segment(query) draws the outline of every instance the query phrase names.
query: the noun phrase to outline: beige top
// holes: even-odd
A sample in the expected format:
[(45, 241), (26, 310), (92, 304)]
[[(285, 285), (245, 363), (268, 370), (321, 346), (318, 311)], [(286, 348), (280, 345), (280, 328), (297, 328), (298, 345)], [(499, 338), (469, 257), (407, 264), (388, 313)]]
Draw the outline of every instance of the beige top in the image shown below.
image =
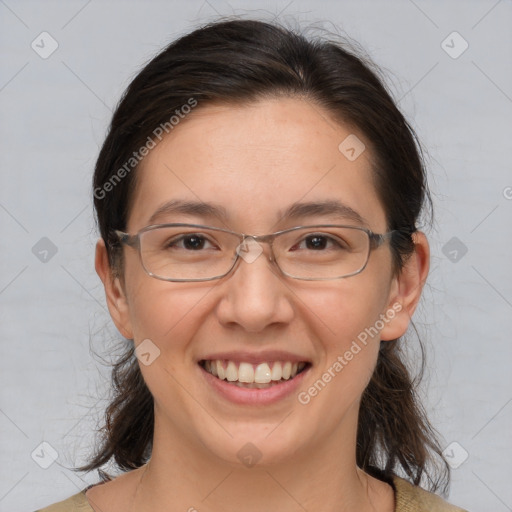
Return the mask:
[[(393, 486), (395, 490), (395, 497), (396, 503), (395, 512), (467, 512), (467, 511), (449, 504), (438, 496), (413, 485), (402, 478), (393, 477)], [(37, 511), (38, 512), (94, 512), (87, 499), (85, 493), (87, 489), (85, 489), (80, 492), (63, 501), (59, 502)]]

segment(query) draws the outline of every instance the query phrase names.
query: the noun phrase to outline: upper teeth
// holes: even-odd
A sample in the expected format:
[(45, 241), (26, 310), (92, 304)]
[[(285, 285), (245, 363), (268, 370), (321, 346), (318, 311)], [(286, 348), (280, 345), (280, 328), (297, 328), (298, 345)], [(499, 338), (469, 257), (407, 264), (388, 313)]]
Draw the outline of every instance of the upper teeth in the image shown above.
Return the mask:
[(268, 383), (272, 381), (286, 380), (292, 378), (301, 370), (305, 367), (306, 362), (283, 362), (277, 361), (269, 363), (265, 362), (255, 365), (245, 362), (237, 363), (233, 361), (227, 361), (227, 365), (224, 360), (208, 360), (204, 362), (204, 368), (210, 373), (222, 380), (227, 380), (232, 382), (237, 381), (247, 383)]

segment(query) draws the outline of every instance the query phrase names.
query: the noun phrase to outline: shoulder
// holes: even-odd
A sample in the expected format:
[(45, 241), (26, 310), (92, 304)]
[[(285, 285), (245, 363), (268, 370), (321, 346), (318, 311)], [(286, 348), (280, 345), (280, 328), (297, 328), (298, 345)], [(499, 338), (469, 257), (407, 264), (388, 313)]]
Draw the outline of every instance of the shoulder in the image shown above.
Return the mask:
[(62, 501), (58, 502), (35, 512), (94, 512), (87, 499), (85, 494), (86, 490), (85, 488), (84, 490)]
[(438, 496), (419, 487), (413, 485), (407, 481), (398, 477), (393, 477), (393, 485), (395, 489), (396, 505), (395, 512), (467, 512), (464, 509), (451, 505)]

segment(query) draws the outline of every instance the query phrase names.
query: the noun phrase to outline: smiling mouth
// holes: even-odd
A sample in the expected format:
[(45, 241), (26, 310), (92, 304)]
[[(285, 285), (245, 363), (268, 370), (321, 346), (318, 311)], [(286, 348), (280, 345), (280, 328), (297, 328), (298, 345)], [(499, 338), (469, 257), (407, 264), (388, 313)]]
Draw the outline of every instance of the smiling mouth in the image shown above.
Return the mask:
[(237, 362), (229, 360), (202, 360), (198, 363), (203, 369), (220, 380), (226, 381), (236, 386), (251, 389), (251, 388), (264, 389), (283, 383), (292, 379), (310, 367), (311, 363), (305, 361), (301, 362), (282, 361), (264, 362), (258, 364), (254, 364), (246, 362)]

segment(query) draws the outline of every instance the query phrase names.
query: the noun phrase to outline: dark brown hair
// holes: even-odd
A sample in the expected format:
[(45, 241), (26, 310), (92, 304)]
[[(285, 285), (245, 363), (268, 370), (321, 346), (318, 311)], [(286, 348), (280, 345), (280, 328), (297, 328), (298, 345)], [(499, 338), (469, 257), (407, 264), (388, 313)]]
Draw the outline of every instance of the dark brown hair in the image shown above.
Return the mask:
[[(218, 21), (198, 29), (170, 44), (148, 63), (129, 85), (117, 107), (96, 164), (94, 179), (94, 201), (100, 233), (107, 245), (112, 270), (122, 269), (121, 252), (112, 233), (113, 229), (125, 229), (137, 176), (137, 164), (133, 162), (133, 170), (126, 167), (135, 152), (155, 136), (155, 130), (166, 123), (170, 133), (169, 119), (192, 101), (200, 108), (215, 103), (247, 103), (264, 97), (301, 96), (316, 104), (338, 121), (356, 127), (371, 144), (375, 187), (386, 212), (388, 229), (398, 231), (391, 241), (396, 273), (414, 249), (412, 237), (422, 210), (431, 206), (420, 147), (414, 132), (398, 109), (372, 64), (355, 53), (348, 44), (326, 38), (308, 37), (274, 23), (240, 19)], [(421, 483), (431, 490), (447, 490), (449, 471), (436, 438), (416, 395), (417, 381), (413, 381), (403, 359), (400, 340), (382, 342), (375, 371), (362, 397), (359, 416), (356, 455), (358, 467), (384, 480), (401, 473), (415, 484)], [(130, 470), (145, 464), (151, 455), (154, 422), (153, 399), (143, 380), (134, 351), (133, 340), (124, 340), (127, 349), (113, 367), (113, 399), (106, 411), (106, 421), (101, 430), (101, 442), (88, 464), (77, 469), (84, 471), (97, 469), (113, 459), (121, 470)], [(423, 372), (425, 360), (422, 356), (419, 378)]]

